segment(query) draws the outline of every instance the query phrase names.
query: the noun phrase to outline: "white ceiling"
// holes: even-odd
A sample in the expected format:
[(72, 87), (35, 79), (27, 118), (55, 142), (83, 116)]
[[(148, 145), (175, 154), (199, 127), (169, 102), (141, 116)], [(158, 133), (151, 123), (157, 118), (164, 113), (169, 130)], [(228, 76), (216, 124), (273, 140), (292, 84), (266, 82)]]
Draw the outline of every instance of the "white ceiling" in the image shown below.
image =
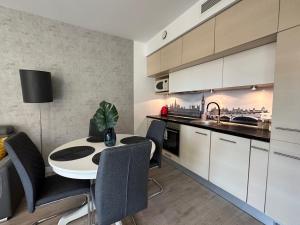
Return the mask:
[(0, 5), (10, 8), (19, 10), (68, 23), (90, 29), (100, 31), (111, 34), (130, 39), (143, 42), (147, 41), (151, 38), (158, 32), (198, 1), (199, 0), (0, 0)]

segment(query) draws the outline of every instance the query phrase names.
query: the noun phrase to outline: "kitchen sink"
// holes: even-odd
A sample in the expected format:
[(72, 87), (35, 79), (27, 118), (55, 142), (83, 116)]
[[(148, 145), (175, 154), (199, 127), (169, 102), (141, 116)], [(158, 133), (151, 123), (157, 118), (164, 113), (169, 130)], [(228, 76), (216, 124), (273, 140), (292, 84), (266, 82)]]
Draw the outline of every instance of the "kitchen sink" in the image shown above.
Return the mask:
[(222, 122), (221, 122), (218, 124), (217, 121), (211, 120), (201, 120), (197, 119), (190, 122), (193, 123), (200, 124), (204, 125), (222, 125)]

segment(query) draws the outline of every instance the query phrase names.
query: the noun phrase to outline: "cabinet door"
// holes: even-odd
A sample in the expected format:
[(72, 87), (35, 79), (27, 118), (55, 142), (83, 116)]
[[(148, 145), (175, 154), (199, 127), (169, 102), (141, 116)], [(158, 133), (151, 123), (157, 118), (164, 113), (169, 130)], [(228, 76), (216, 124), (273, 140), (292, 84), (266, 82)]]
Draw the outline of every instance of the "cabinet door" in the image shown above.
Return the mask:
[(169, 44), (165, 47), (161, 49), (161, 71), (163, 71), (174, 68), (181, 65), (182, 47), (182, 38), (180, 38)]
[(224, 58), (223, 83), (223, 87), (232, 87), (253, 85), (264, 84), (269, 84), (274, 83), (275, 65), (275, 54), (276, 44), (272, 43), (267, 45), (256, 48), (232, 55)]
[(297, 25), (300, 25), (300, 1), (298, 0), (281, 0), (280, 3), (280, 7), (279, 26), (279, 31), (290, 28)]
[(299, 217), (300, 211), (300, 145), (277, 141), (271, 141), (271, 148), (269, 166), (268, 184), (267, 188), (266, 209), (266, 214), (281, 224), (288, 225), (299, 225), (300, 223)]
[(160, 67), (161, 55), (160, 51), (158, 51), (154, 53), (147, 57), (147, 76), (156, 74), (160, 72)]
[(299, 86), (300, 82), (300, 47), (299, 43), (300, 37), (300, 27), (296, 27), (279, 33), (277, 44), (276, 65), (276, 69), (274, 90), (272, 124), (271, 138), (273, 139), (300, 144), (300, 122), (299, 118), (300, 104), (299, 102), (300, 96)]
[(205, 63), (192, 67), (182, 70), (176, 72), (170, 73), (169, 78), (169, 92), (172, 93), (178, 92), (193, 91), (213, 89), (222, 87), (222, 75), (223, 59), (220, 59), (206, 63)]
[(208, 180), (209, 164), (210, 142), (210, 131), (208, 130), (193, 127), (184, 125), (182, 125), (180, 132), (180, 157), (182, 165), (193, 172), (202, 177)]
[(197, 27), (190, 32), (183, 36), (182, 59), (182, 64), (184, 64), (210, 55), (214, 53), (214, 34), (215, 18), (214, 18)]
[(238, 3), (225, 11), (216, 17), (215, 42), (215, 52), (220, 52), (266, 36), (273, 34), (277, 32), (278, 21), (279, 5), (279, 0), (243, 0)]
[(249, 174), (248, 195), (247, 199), (247, 203), (262, 212), (264, 212), (267, 177), (268, 164), (269, 152), (269, 147), (270, 149), (269, 143), (252, 140), (251, 143), (251, 150)]
[(248, 176), (249, 164), (250, 144), (250, 140), (248, 139), (238, 137), (219, 133), (215, 132), (212, 132), (211, 141), (211, 150), (210, 173), (209, 180), (216, 185), (235, 196), (244, 201), (246, 201), (247, 192)]

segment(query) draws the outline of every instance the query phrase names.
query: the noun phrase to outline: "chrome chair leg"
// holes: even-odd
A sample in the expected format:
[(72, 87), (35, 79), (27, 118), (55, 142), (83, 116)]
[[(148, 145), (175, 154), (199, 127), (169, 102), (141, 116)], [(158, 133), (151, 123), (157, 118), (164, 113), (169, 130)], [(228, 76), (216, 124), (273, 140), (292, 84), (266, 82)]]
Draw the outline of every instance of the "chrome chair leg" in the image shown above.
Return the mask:
[(90, 195), (87, 195), (88, 203), (87, 202), (88, 206), (88, 213), (87, 217), (88, 221), (88, 225), (91, 225), (92, 224), (91, 213), (91, 199)]
[[(50, 215), (52, 216), (45, 217), (31, 224), (33, 225), (37, 225), (45, 222), (52, 219), (57, 217), (68, 212), (75, 210), (80, 208), (86, 204), (89, 204), (89, 198), (91, 198), (87, 195), (86, 194), (86, 199), (84, 201), (79, 207), (75, 207), (71, 209), (66, 210), (58, 213), (59, 214)], [(89, 223), (88, 223), (89, 225), (91, 224)]]
[(152, 199), (152, 198), (161, 194), (162, 192), (163, 194), (163, 190), (164, 190), (161, 184), (155, 179), (151, 177), (149, 177), (148, 180), (153, 182), (155, 185), (159, 187), (159, 191), (154, 193), (149, 196), (148, 195), (148, 199)]
[(93, 192), (92, 187), (94, 184), (94, 180), (90, 180), (90, 187), (91, 203), (91, 223), (92, 225), (96, 225), (96, 217), (94, 204), (95, 200), (93, 196)]

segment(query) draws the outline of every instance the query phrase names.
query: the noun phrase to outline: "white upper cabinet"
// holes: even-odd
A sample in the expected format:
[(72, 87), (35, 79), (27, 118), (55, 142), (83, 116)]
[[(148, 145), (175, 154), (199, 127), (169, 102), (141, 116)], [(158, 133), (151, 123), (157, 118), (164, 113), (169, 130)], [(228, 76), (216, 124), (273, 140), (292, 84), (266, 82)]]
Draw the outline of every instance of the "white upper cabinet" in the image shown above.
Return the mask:
[(210, 142), (210, 132), (209, 130), (183, 125), (181, 125), (180, 136), (180, 154), (181, 164), (193, 172), (207, 180), (208, 179), (209, 167)]
[(300, 89), (299, 91), (300, 83), (300, 47), (299, 43), (300, 37), (300, 26), (278, 33), (276, 64), (276, 73), (275, 78), (273, 107), (271, 139), (300, 144), (300, 122), (299, 118), (300, 104)]
[(249, 50), (232, 55), (224, 58), (223, 83), (223, 87), (233, 87), (253, 85), (274, 83), (275, 65), (275, 59), (276, 43), (265, 45), (260, 47)]
[(247, 202), (250, 205), (254, 207), (264, 213), (265, 201), (266, 186), (267, 178), (268, 165), (269, 151), (269, 147), (270, 149), (269, 143), (253, 140), (251, 142), (251, 147), (249, 175), (248, 193)]
[(280, 224), (287, 225), (300, 225), (299, 213), (300, 215), (300, 145), (284, 142), (272, 140), (271, 143), (271, 148), (269, 164), (269, 170), (267, 190), (266, 207), (266, 214), (275, 220)]
[(211, 132), (211, 148), (210, 167), (210, 171), (209, 180), (216, 185), (235, 196), (244, 201), (246, 201), (248, 181), (249, 162), (250, 152), (250, 140), (245, 138), (238, 137), (215, 132)]
[(169, 74), (169, 92), (171, 93), (182, 92), (193, 91), (213, 89), (220, 88), (222, 87), (222, 75), (223, 59), (219, 59), (217, 60), (195, 66), (182, 70), (175, 72)]

